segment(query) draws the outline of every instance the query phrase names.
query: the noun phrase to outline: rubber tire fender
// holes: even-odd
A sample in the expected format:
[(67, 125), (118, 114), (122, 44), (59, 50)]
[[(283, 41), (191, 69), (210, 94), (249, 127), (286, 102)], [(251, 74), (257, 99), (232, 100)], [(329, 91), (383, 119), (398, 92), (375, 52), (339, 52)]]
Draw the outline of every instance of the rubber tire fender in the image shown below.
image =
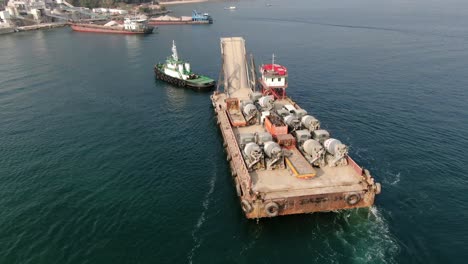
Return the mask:
[(279, 205), (275, 202), (270, 202), (266, 204), (265, 209), (266, 214), (270, 217), (274, 217), (278, 215), (279, 211)]
[(375, 194), (377, 195), (381, 193), (381, 184), (379, 183), (375, 183)]
[(238, 182), (237, 178), (234, 179), (235, 183), (236, 193), (238, 197), (241, 197), (242, 195), (241, 187), (239, 182)]
[(346, 195), (345, 199), (347, 203), (347, 204), (352, 206), (355, 205), (360, 202), (361, 198), (361, 195), (358, 193), (352, 193), (347, 195)]
[(241, 206), (243, 211), (247, 214), (253, 211), (253, 207), (252, 206), (247, 200), (243, 199), (241, 201)]

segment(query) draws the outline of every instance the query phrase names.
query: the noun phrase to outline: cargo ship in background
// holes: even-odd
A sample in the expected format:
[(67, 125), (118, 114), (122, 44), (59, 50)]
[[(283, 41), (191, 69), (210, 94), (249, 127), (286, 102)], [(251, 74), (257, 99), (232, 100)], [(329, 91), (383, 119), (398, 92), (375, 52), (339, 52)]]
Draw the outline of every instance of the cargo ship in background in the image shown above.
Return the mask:
[(151, 18), (148, 23), (151, 25), (167, 25), (188, 24), (212, 24), (213, 20), (211, 16), (207, 13), (200, 14), (195, 10), (192, 11), (192, 15), (191, 17), (187, 16), (178, 17), (174, 17), (166, 15), (154, 18)]
[(84, 32), (101, 33), (124, 34), (149, 34), (153, 33), (154, 27), (148, 24), (148, 20), (139, 18), (125, 18), (122, 25), (114, 21), (109, 22), (104, 25), (93, 24), (77, 23), (71, 23), (71, 28), (75, 31)]
[(248, 63), (245, 48), (244, 38), (236, 38), (221, 38), (222, 72), (224, 90), (217, 89), (211, 97), (218, 125), (222, 135), (227, 158), (231, 169), (232, 178), (241, 207), (246, 217), (251, 219), (296, 214), (333, 211), (373, 206), (376, 195), (381, 192), (381, 185), (375, 182), (369, 171), (362, 168), (349, 156), (348, 146), (344, 145), (340, 140), (333, 138), (330, 132), (321, 128), (320, 121), (286, 95), (288, 84), (288, 72), (287, 68), (274, 62), (260, 66), (260, 76), (257, 80), (253, 56)]
[(175, 41), (173, 41), (172, 51), (172, 55), (166, 59), (166, 63), (159, 63), (154, 66), (154, 71), (157, 79), (159, 79), (180, 87), (185, 87), (197, 91), (209, 91), (213, 89), (215, 85), (215, 81), (211, 78), (193, 73), (191, 68), (190, 63), (184, 61), (179, 59), (179, 58)]

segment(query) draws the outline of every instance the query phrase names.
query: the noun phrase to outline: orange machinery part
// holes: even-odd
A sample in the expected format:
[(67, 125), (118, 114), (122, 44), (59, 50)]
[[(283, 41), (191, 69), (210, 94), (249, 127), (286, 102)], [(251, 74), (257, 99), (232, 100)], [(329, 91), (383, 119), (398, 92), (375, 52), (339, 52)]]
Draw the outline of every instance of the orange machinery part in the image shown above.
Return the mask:
[(290, 134), (283, 134), (281, 135), (277, 135), (276, 138), (277, 143), (282, 147), (289, 149), (297, 147), (296, 146), (295, 137)]
[(281, 126), (275, 126), (270, 120), (269, 116), (266, 117), (264, 122), (266, 130), (274, 137), (278, 136), (279, 135), (284, 135), (288, 133), (288, 129), (287, 125)]

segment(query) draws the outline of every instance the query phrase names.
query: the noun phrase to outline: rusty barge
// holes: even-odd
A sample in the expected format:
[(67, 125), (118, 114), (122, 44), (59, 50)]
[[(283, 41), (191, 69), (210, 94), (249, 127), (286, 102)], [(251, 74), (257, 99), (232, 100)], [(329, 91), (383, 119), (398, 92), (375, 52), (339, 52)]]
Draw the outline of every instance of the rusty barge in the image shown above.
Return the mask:
[(213, 18), (207, 13), (199, 13), (195, 10), (192, 11), (192, 16), (173, 17), (168, 15), (160, 16), (156, 18), (152, 18), (149, 20), (149, 24), (152, 25), (176, 25), (191, 24), (196, 25), (209, 24), (213, 24)]
[[(260, 66), (260, 76), (257, 80), (253, 57), (247, 58), (244, 38), (235, 38), (221, 38), (222, 68), (217, 90), (211, 97), (218, 125), (221, 131), (227, 158), (231, 169), (231, 173), (242, 210), (247, 218), (254, 219), (294, 214), (332, 211), (373, 206), (376, 195), (382, 190), (380, 184), (375, 182), (369, 171), (362, 168), (348, 155), (348, 148), (338, 140), (330, 137), (330, 133), (320, 128), (320, 122), (285, 94), (288, 83), (287, 67), (273, 63)], [(224, 87), (223, 91), (219, 90), (221, 83)]]
[(154, 28), (153, 26), (149, 26), (146, 19), (132, 18), (125, 18), (123, 25), (121, 25), (114, 21), (109, 22), (105, 25), (89, 24), (75, 23), (71, 23), (71, 27), (73, 31), (81, 32), (100, 33), (125, 34), (149, 34), (153, 33)]

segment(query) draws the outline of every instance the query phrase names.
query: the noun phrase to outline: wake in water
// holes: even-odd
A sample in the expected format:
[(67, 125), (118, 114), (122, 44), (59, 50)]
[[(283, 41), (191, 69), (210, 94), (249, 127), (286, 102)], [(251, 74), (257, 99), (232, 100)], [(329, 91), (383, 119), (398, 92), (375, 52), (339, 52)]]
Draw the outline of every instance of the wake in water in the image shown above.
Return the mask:
[(390, 186), (388, 185), (394, 186), (398, 185), (401, 179), (402, 173), (401, 171), (396, 171), (394, 170), (395, 166), (392, 166), (391, 162), (387, 161), (388, 162), (383, 162), (378, 165), (380, 166), (378, 170), (380, 175), (379, 179), (381, 180), (383, 186)]
[(399, 247), (396, 240), (391, 234), (387, 223), (379, 210), (375, 206), (368, 209), (360, 209), (348, 211), (341, 213), (337, 220), (341, 222), (340, 227), (335, 233), (335, 237), (343, 247), (347, 249), (349, 256), (353, 262), (360, 263), (397, 263), (397, 257), (400, 251)]
[(377, 159), (369, 152), (367, 148), (363, 148), (358, 146), (354, 147), (354, 146), (350, 144), (349, 147), (353, 149), (352, 157), (356, 157), (358, 160), (365, 161), (366, 164), (371, 164), (371, 166), (366, 168), (370, 170), (370, 171), (373, 176), (377, 176), (376, 179), (379, 182), (381, 182), (384, 188), (389, 185), (394, 186), (398, 185), (401, 179), (402, 173), (401, 171), (394, 171), (398, 166), (393, 165), (391, 161), (390, 161), (385, 157)]
[(401, 173), (399, 172), (395, 174), (390, 173), (388, 174), (392, 175), (393, 180), (389, 182), (388, 183), (388, 184), (393, 185), (397, 185), (400, 181)]
[(205, 221), (205, 216), (208, 211), (210, 203), (210, 199), (215, 187), (216, 181), (216, 170), (214, 170), (213, 173), (212, 178), (210, 179), (208, 192), (206, 193), (202, 203), (203, 210), (198, 219), (192, 231), (192, 237), (194, 244), (188, 255), (188, 262), (193, 264), (192, 260), (194, 255), (196, 251), (200, 246), (203, 240), (198, 237), (198, 232), (202, 226)]
[(410, 35), (419, 36), (433, 36), (450, 38), (461, 39), (467, 39), (466, 35), (450, 35), (439, 33), (434, 33), (433, 31), (427, 32), (418, 31), (399, 28), (385, 27), (370, 26), (362, 25), (340, 24), (328, 23), (319, 22), (300, 19), (283, 19), (267, 18), (263, 18), (249, 17), (248, 19), (252, 20), (263, 21), (280, 22), (299, 23), (313, 25), (329, 27), (347, 28), (354, 29), (362, 29), (369, 30), (384, 31), (393, 32)]

